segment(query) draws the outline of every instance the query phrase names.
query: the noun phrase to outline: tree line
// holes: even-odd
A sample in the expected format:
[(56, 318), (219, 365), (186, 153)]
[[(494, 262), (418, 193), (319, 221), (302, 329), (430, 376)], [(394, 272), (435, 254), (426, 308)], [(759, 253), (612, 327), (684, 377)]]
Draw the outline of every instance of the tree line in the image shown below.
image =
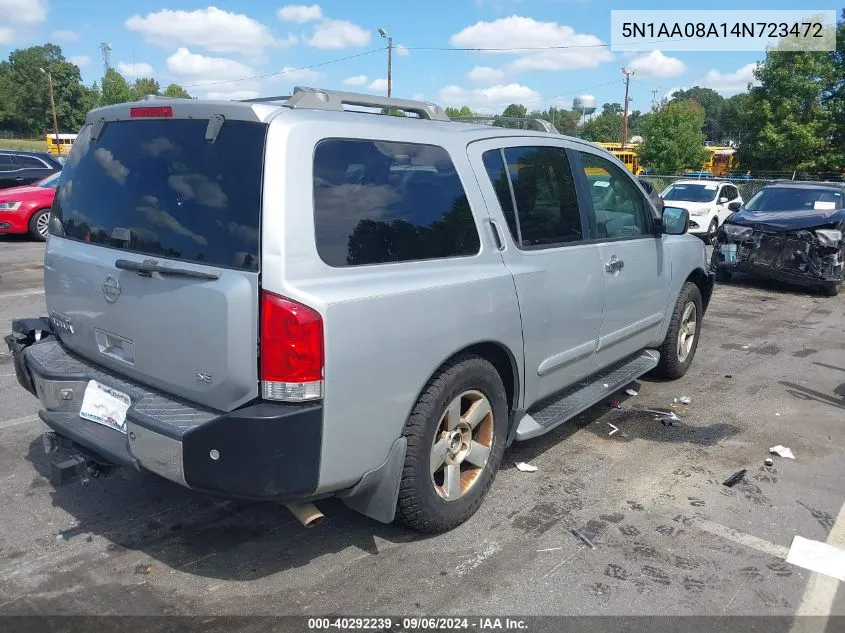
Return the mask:
[(82, 81), (79, 67), (66, 59), (60, 46), (53, 44), (14, 50), (7, 60), (0, 62), (0, 130), (9, 131), (23, 136), (38, 137), (53, 129), (52, 115), (49, 98), (47, 72), (52, 78), (59, 132), (77, 132), (84, 123), (87, 113), (96, 107), (135, 100), (146, 95), (160, 95), (191, 98), (188, 92), (174, 82), (163, 89), (154, 78), (137, 78), (132, 84), (113, 68), (107, 70), (99, 83), (86, 86)]

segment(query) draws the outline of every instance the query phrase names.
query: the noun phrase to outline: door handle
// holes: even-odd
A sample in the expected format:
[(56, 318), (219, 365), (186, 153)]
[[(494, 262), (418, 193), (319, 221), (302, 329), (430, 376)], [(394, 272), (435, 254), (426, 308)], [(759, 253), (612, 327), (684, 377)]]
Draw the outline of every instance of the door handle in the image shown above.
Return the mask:
[(610, 261), (606, 263), (606, 271), (609, 273), (615, 273), (620, 271), (624, 266), (624, 260), (618, 259), (615, 255), (610, 257)]
[(488, 219), (488, 221), (497, 250), (502, 251), (504, 250), (504, 243), (501, 236), (497, 223), (492, 219)]

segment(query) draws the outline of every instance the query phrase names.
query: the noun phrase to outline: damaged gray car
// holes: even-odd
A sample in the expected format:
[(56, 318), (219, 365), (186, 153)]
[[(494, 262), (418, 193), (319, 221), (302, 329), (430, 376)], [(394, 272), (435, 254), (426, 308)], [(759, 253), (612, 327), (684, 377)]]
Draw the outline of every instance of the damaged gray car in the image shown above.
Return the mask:
[(711, 267), (719, 281), (730, 281), (734, 272), (741, 272), (811, 288), (829, 296), (838, 295), (843, 279), (845, 212), (845, 184), (829, 182), (802, 182), (786, 181), (770, 185), (762, 189), (735, 213), (729, 216), (717, 234), (711, 259)]

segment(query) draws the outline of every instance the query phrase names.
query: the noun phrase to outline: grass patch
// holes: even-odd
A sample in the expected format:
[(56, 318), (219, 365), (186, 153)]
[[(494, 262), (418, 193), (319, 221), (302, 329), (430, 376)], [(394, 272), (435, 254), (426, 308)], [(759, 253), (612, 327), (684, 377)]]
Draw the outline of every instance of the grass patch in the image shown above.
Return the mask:
[(25, 140), (21, 139), (4, 139), (0, 138), (0, 149), (32, 151), (39, 151), (43, 152), (47, 151), (47, 145), (44, 139)]

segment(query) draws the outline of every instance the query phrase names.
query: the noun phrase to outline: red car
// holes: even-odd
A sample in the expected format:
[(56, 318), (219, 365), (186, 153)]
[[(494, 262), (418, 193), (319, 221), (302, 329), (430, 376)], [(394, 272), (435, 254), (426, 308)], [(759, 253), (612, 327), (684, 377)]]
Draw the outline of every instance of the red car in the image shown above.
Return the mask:
[(51, 209), (55, 195), (59, 177), (61, 172), (57, 172), (31, 185), (14, 187), (0, 190), (0, 234), (29, 234), (32, 239), (42, 241), (46, 240)]

